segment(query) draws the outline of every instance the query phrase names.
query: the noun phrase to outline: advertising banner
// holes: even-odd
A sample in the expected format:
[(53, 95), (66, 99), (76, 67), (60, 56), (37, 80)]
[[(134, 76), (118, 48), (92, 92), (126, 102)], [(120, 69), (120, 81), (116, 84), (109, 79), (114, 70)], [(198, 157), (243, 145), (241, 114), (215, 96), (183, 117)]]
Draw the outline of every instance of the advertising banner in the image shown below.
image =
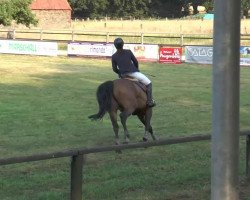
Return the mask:
[[(213, 47), (192, 46), (186, 46), (185, 51), (185, 62), (190, 63), (211, 64), (212, 64), (213, 51)], [(240, 65), (250, 65), (250, 47), (244, 46), (242, 47), (240, 47)]]
[[(70, 56), (74, 55), (83, 56), (94, 56), (111, 57), (116, 51), (116, 47), (112, 44), (92, 43), (69, 43), (68, 46), (68, 55)], [(158, 61), (159, 57), (158, 53), (159, 49), (158, 45), (151, 45), (131, 44), (125, 44), (123, 49), (130, 49), (138, 60), (151, 61)]]
[(243, 65), (250, 65), (250, 47), (242, 46), (244, 47), (240, 47), (240, 64)]
[(208, 64), (212, 64), (213, 52), (213, 47), (201, 46), (186, 46), (185, 49), (185, 62), (190, 63)]
[(179, 64), (181, 63), (182, 53), (182, 48), (180, 47), (161, 47), (159, 51), (159, 62), (164, 63)]
[(68, 55), (70, 56), (74, 55), (79, 56), (97, 56), (110, 57), (116, 51), (114, 45), (112, 44), (93, 43), (69, 43), (68, 46)]
[(58, 54), (58, 44), (55, 42), (43, 42), (25, 41), (5, 40), (0, 40), (0, 53), (15, 54), (19, 54), (38, 55), (53, 56), (57, 56)]
[(158, 61), (159, 57), (159, 47), (158, 45), (154, 45), (132, 44), (125, 44), (124, 47), (124, 49), (129, 49), (133, 52), (135, 56), (138, 60), (147, 61)]

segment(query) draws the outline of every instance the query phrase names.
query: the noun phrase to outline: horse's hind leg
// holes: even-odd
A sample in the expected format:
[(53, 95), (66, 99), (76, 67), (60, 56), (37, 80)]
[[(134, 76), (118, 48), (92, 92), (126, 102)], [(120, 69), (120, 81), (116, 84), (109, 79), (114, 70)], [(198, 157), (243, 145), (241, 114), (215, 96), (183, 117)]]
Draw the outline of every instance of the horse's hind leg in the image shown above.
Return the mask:
[(123, 126), (124, 130), (125, 143), (128, 143), (129, 141), (129, 137), (130, 137), (127, 127), (126, 123), (127, 119), (131, 114), (130, 114), (127, 112), (121, 112), (120, 115), (121, 122)]
[(118, 132), (119, 134), (119, 126), (117, 122), (117, 113), (114, 111), (110, 112), (109, 113), (112, 124), (114, 133), (115, 133), (115, 142), (118, 146), (120, 144), (119, 137)]
[(146, 111), (145, 118), (145, 133), (150, 132), (151, 136), (153, 140), (157, 140), (157, 139), (154, 134), (153, 131), (151, 124), (152, 110), (152, 106), (150, 109), (149, 107)]
[[(119, 126), (117, 122), (117, 111), (113, 111), (109, 112), (109, 113), (112, 124), (115, 135), (115, 141), (116, 145), (120, 145), (119, 137), (118, 132), (119, 134)], [(122, 153), (122, 151), (120, 150), (116, 150), (116, 153)]]
[(143, 139), (143, 141), (147, 141), (148, 139), (148, 132), (150, 133), (153, 140), (156, 140), (157, 139), (154, 134), (153, 131), (153, 129), (150, 123), (152, 115), (152, 108), (149, 108), (146, 112), (145, 116), (144, 114), (139, 114), (137, 115), (141, 122), (144, 124), (145, 128), (145, 133)]

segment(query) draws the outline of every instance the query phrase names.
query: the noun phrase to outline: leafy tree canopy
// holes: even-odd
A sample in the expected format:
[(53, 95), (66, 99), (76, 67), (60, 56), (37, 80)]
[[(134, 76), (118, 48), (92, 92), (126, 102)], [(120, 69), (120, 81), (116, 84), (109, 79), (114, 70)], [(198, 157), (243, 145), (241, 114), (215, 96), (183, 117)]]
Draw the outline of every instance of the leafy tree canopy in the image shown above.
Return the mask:
[[(106, 16), (113, 18), (137, 18), (160, 17), (180, 17), (183, 13), (181, 12), (183, 7), (184, 7), (192, 3), (196, 5), (201, 4), (206, 0), (94, 0), (96, 1), (90, 0), (69, 0), (70, 4), (73, 9), (73, 16), (83, 18), (102, 18)], [(212, 1), (208, 0), (206, 1)]]
[[(113, 18), (131, 18), (129, 17), (138, 18), (161, 17), (161, 18), (168, 17), (180, 17), (184, 15), (188, 14), (188, 8), (191, 4), (194, 8), (194, 14), (198, 12), (197, 8), (200, 4), (206, 7), (207, 11), (213, 10), (214, 0), (69, 0), (70, 3), (73, 10), (73, 16), (81, 18), (102, 18), (106, 16)], [(241, 0), (242, 10), (250, 9), (250, 0)]]
[(35, 19), (35, 16), (31, 11), (29, 7), (32, 1), (33, 0), (0, 0), (0, 24), (7, 25), (11, 25), (11, 23), (14, 19), (18, 24), (23, 24), (28, 27), (31, 24), (35, 25), (39, 22)]

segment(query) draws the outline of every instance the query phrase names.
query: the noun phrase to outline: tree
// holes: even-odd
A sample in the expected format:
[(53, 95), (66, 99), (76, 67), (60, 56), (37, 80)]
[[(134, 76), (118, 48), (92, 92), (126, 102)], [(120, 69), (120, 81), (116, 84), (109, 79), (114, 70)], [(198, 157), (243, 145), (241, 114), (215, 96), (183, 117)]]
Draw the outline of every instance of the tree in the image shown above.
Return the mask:
[(98, 18), (103, 17), (108, 13), (106, 12), (109, 2), (106, 0), (98, 0), (92, 1), (94, 0), (70, 0), (69, 2), (73, 11), (73, 15), (74, 17), (85, 18)]
[(86, 18), (88, 17), (93, 18), (102, 18), (106, 16), (108, 16), (114, 18), (129, 18), (130, 16), (138, 18), (146, 17), (150, 15), (149, 10), (149, 5), (151, 1), (152, 0), (94, 0), (96, 1), (90, 0), (69, 0), (71, 6), (73, 10), (73, 16), (75, 17)]
[(248, 11), (250, 8), (250, 0), (241, 0), (241, 10), (243, 11), (243, 15), (248, 17)]
[(185, 8), (186, 13), (184, 14), (188, 15), (189, 14), (188, 9), (189, 11), (189, 6), (192, 5), (193, 7), (193, 14), (197, 14), (198, 12), (198, 6), (204, 6), (206, 9), (206, 11), (210, 11), (213, 10), (213, 6), (214, 0), (181, 0), (182, 4), (182, 7)]
[(214, 0), (208, 0), (204, 2), (203, 5), (206, 9), (207, 12), (209, 12), (213, 10), (214, 8)]
[(23, 24), (28, 27), (30, 26), (30, 24), (36, 25), (38, 22), (38, 21), (36, 18), (35, 20), (35, 16), (31, 11), (29, 7), (32, 1), (33, 0), (0, 0), (0, 24), (6, 25), (10, 25), (13, 20), (15, 20), (17, 24)]
[(193, 7), (193, 14), (197, 14), (198, 12), (198, 6), (202, 5), (207, 1), (205, 0), (192, 0), (191, 3)]
[(106, 10), (108, 6), (108, 1), (106, 0), (94, 0), (96, 1), (90, 0), (70, 0), (69, 2), (73, 10), (73, 15), (74, 17), (87, 18), (87, 17), (94, 18), (98, 18), (102, 17), (106, 15)]
[(12, 8), (9, 2), (7, 1), (5, 1), (1, 0), (0, 3), (0, 24), (6, 25), (10, 25), (10, 24), (12, 20), (11, 12), (12, 14)]
[[(140, 18), (155, 17), (166, 18), (164, 17), (172, 18), (181, 17), (184, 15), (188, 15), (189, 6), (192, 5), (194, 9), (194, 14), (198, 13), (198, 6), (203, 5), (207, 11), (212, 11), (213, 9), (214, 0), (69, 0), (70, 3), (73, 10), (73, 17), (88, 18), (86, 17), (95, 18), (102, 18), (108, 16), (112, 18)], [(242, 6), (242, 11), (243, 9), (246, 16), (247, 12), (250, 7), (250, 0), (241, 0)], [(184, 12), (182, 11), (184, 7)]]

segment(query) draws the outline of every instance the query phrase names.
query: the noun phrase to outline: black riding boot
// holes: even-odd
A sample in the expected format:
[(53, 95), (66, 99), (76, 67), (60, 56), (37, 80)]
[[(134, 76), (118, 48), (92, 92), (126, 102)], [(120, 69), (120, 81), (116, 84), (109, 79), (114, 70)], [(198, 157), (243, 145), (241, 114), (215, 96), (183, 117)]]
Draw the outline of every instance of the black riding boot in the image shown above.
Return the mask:
[(152, 83), (151, 83), (146, 86), (147, 88), (146, 95), (147, 93), (147, 103), (148, 107), (154, 107), (156, 105), (155, 102), (152, 97)]

